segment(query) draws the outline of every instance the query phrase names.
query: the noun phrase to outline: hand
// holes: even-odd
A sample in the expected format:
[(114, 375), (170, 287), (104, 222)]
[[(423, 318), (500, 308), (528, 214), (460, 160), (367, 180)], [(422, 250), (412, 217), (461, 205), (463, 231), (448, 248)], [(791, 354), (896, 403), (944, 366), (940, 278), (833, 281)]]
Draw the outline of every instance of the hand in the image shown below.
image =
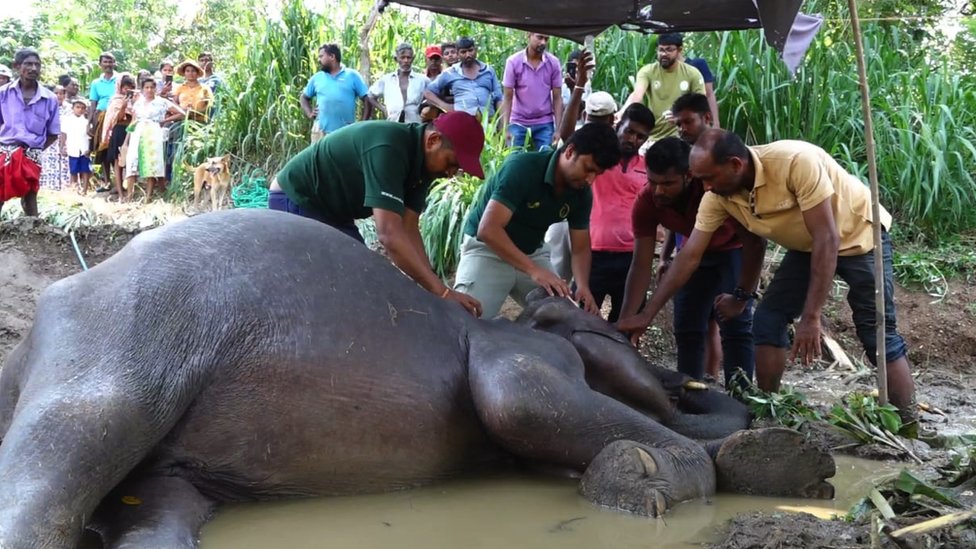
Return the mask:
[(570, 297), (571, 293), (568, 284), (557, 275), (551, 271), (537, 267), (530, 275), (533, 281), (541, 287), (545, 289), (550, 296)]
[(619, 320), (615, 325), (615, 327), (630, 338), (632, 344), (637, 347), (641, 337), (646, 331), (653, 319), (654, 318), (645, 318), (643, 314), (638, 314)]
[(656, 283), (660, 283), (663, 278), (669, 269), (671, 265), (670, 259), (665, 261), (660, 261), (657, 271), (656, 279)]
[(725, 321), (737, 317), (742, 314), (745, 309), (748, 302), (736, 299), (732, 294), (723, 293), (717, 296), (714, 301), (714, 305), (719, 321)]
[(592, 294), (588, 288), (577, 287), (575, 298), (579, 305), (581, 305), (586, 312), (597, 315), (600, 315), (600, 310)]
[(664, 111), (663, 115), (667, 123), (671, 124), (672, 125), (676, 125), (677, 121), (677, 120), (672, 111), (670, 109), (665, 111)]
[(821, 356), (821, 328), (819, 315), (811, 319), (801, 317), (800, 321), (795, 324), (795, 331), (794, 340), (789, 360), (794, 361), (799, 357), (805, 366), (809, 366), (813, 361), (818, 360)]
[(476, 318), (481, 316), (482, 312), (482, 304), (476, 299), (469, 295), (449, 289), (444, 299), (458, 303)]
[(591, 70), (595, 70), (595, 65), (592, 53), (585, 50), (583, 50), (577, 62), (577, 74), (574, 87), (585, 87), (588, 81), (588, 72)]

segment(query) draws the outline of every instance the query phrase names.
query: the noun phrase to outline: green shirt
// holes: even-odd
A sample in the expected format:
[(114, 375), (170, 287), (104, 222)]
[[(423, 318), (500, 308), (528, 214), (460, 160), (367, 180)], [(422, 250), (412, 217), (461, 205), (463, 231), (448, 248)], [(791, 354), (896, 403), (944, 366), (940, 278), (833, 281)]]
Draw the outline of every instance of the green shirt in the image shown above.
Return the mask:
[(704, 80), (700, 72), (695, 67), (676, 60), (674, 69), (670, 72), (663, 69), (658, 62), (646, 65), (639, 70), (636, 77), (636, 85), (645, 84), (646, 88), (644, 103), (656, 117), (654, 128), (649, 137), (652, 142), (666, 137), (677, 135), (678, 131), (676, 126), (668, 122), (664, 115), (665, 111), (670, 111), (674, 102), (682, 95), (688, 93), (696, 93), (705, 94)]
[(484, 191), (471, 207), (465, 222), (464, 233), (476, 238), (479, 224), (490, 200), (496, 200), (511, 210), (514, 214), (504, 229), (513, 242), (523, 253), (531, 254), (542, 245), (545, 234), (550, 225), (567, 219), (571, 229), (584, 230), (589, 229), (589, 220), (592, 203), (592, 194), (589, 187), (578, 189), (567, 188), (557, 197), (554, 190), (555, 172), (560, 151), (525, 152), (513, 154), (506, 160), (501, 168), (486, 184)]
[(289, 199), (301, 207), (321, 214), (336, 223), (371, 217), (373, 208), (388, 210), (402, 215), (406, 207), (420, 214), (423, 210), (430, 182), (424, 178), (423, 124), (404, 124), (386, 121), (372, 121), (349, 125), (331, 133), (292, 158), (276, 175), (278, 183)]

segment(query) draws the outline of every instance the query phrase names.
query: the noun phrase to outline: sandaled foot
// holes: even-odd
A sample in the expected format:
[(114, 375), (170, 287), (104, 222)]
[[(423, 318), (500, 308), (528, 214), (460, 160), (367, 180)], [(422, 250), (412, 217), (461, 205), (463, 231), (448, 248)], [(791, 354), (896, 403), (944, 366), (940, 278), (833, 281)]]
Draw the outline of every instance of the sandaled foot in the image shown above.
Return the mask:
[(678, 485), (682, 480), (662, 451), (633, 441), (621, 440), (610, 444), (597, 455), (586, 470), (579, 485), (580, 493), (588, 500), (603, 507), (649, 517), (662, 516), (675, 502), (714, 493), (714, 480), (709, 470), (692, 494)]
[(807, 441), (802, 434), (791, 429), (777, 427), (773, 428), (743, 431), (732, 434), (723, 442), (715, 458), (719, 490), (754, 495), (832, 499), (834, 494), (833, 486), (824, 480), (836, 474), (836, 466), (831, 455)]

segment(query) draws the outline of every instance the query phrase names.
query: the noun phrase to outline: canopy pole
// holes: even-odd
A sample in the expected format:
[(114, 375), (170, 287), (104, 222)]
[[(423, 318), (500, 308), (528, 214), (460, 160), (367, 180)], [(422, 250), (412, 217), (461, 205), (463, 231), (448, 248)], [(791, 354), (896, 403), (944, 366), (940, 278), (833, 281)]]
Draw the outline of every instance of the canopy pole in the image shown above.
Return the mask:
[(869, 85), (867, 80), (863, 41), (859, 17), (855, 0), (848, 0), (855, 46), (864, 120), (864, 128), (872, 205), (874, 252), (874, 268), (876, 320), (876, 358), (879, 402), (882, 406), (888, 403), (885, 338), (884, 275), (881, 215), (876, 159)]

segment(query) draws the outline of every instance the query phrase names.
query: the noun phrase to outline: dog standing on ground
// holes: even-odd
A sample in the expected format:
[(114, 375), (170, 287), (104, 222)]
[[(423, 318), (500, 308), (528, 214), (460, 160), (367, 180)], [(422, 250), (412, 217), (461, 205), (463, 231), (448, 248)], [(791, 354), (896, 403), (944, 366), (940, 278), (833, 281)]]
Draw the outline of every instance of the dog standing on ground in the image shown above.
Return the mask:
[(210, 157), (194, 169), (194, 205), (199, 209), (201, 192), (205, 188), (209, 189), (212, 210), (216, 211), (222, 201), (227, 198), (231, 186), (230, 159), (229, 155), (218, 157)]

